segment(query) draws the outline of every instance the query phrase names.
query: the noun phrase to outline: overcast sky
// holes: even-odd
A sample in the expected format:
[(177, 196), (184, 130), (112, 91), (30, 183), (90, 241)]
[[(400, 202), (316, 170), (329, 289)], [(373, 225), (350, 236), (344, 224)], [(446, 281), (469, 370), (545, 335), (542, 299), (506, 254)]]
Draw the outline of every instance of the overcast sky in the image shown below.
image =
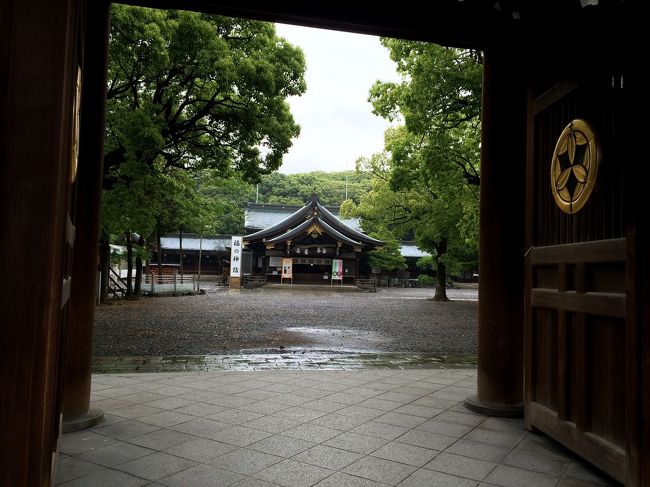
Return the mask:
[(390, 60), (388, 50), (381, 45), (377, 37), (280, 24), (276, 24), (277, 33), (293, 44), (301, 47), (306, 57), (306, 74), (307, 92), (301, 97), (293, 97), (289, 100), (294, 117), (301, 128), (301, 133), (285, 157), (280, 172), (285, 173), (309, 172), (314, 170), (335, 171), (354, 169), (356, 159), (361, 156), (369, 156), (383, 149), (383, 134), (389, 123), (371, 113), (372, 106), (367, 100), (370, 87), (378, 79), (383, 81), (398, 80), (394, 63)]

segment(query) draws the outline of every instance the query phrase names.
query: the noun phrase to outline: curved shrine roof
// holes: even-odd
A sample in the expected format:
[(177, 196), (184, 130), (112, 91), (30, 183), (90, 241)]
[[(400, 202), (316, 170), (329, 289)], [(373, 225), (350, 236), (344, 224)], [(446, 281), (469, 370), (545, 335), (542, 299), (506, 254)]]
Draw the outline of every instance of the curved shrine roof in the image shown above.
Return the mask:
[(317, 216), (313, 216), (313, 217), (299, 225), (299, 226), (271, 239), (264, 241), (267, 243), (281, 243), (286, 242), (307, 232), (313, 225), (317, 225), (326, 233), (338, 241), (354, 246), (358, 247), (362, 245), (360, 242), (355, 241), (333, 228)]
[(243, 237), (244, 241), (248, 243), (262, 243), (270, 245), (288, 242), (307, 234), (315, 227), (319, 234), (324, 234), (342, 244), (347, 245), (359, 250), (363, 247), (373, 248), (383, 246), (384, 242), (370, 237), (359, 231), (348, 226), (341, 221), (320, 203), (317, 195), (313, 194), (306, 205), (276, 224)]

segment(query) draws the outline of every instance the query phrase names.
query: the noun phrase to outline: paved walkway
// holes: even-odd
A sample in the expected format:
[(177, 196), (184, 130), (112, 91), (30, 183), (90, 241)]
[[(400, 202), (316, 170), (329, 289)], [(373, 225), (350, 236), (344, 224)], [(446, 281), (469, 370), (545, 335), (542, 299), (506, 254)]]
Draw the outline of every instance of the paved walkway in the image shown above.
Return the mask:
[(476, 373), (474, 369), (369, 369), (361, 370), (290, 370), (120, 374), (94, 375), (92, 404), (107, 411), (105, 422), (87, 431), (63, 435), (55, 485), (94, 487), (166, 486), (171, 487), (225, 486), (248, 487), (383, 487), (387, 485), (410, 486), (500, 486), (513, 487), (610, 485), (614, 483), (547, 438), (524, 431), (521, 420), (492, 419), (466, 411), (461, 401), (475, 390)]

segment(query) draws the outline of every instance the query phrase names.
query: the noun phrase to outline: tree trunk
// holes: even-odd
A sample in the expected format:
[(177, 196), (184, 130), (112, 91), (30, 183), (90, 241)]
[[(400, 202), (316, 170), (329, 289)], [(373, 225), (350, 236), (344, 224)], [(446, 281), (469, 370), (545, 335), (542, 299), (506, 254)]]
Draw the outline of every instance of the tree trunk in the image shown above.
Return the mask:
[(127, 288), (126, 293), (126, 297), (133, 297), (133, 285), (132, 281), (133, 271), (133, 245), (131, 232), (126, 232), (127, 260), (127, 280), (126, 284)]
[(184, 273), (183, 270), (183, 245), (182, 247), (183, 239), (183, 234), (182, 229), (183, 228), (179, 229), (179, 248), (180, 270), (180, 274), (182, 277)]
[(100, 302), (106, 304), (109, 300), (109, 284), (110, 262), (110, 248), (108, 235), (104, 232), (102, 232), (99, 249), (101, 279), (100, 286)]
[(434, 297), (433, 298), (434, 301), (439, 301), (444, 302), (449, 301), (446, 292), (446, 278), (447, 280), (446, 266), (444, 265), (442, 257), (446, 254), (447, 250), (448, 242), (445, 237), (436, 248), (436, 267), (437, 279)]
[(162, 276), (162, 258), (161, 237), (161, 233), (160, 224), (158, 224), (156, 228), (156, 236), (157, 242), (156, 241), (157, 250), (157, 264), (158, 276)]
[(142, 259), (141, 257), (145, 242), (144, 243), (144, 239), (141, 235), (137, 243), (139, 247), (138, 251), (136, 255), (136, 261), (135, 259), (136, 266), (135, 283), (134, 294), (137, 298), (141, 293), (142, 271)]

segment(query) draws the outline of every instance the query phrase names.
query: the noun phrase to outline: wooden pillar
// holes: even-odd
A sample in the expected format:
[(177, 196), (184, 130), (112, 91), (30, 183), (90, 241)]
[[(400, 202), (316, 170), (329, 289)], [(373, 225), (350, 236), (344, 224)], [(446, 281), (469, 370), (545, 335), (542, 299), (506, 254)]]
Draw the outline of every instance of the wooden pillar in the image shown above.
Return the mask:
[(523, 331), (525, 196), (526, 114), (527, 91), (522, 68), (522, 58), (508, 49), (485, 51), (482, 96), (481, 179), (480, 212), (478, 351), (478, 368), (477, 395), (466, 400), (466, 405), (470, 408), (490, 415), (519, 416), (523, 414)]
[(72, 103), (77, 71), (76, 48), (83, 35), (80, 29), (85, 2), (72, 0), (22, 0), (0, 3), (0, 162), (0, 220), (2, 224), (0, 243), (3, 276), (0, 280), (0, 395), (0, 485), (23, 486), (49, 486), (57, 445), (61, 407), (61, 385), (60, 361), (62, 356), (67, 307), (67, 267), (65, 263), (70, 247), (68, 218), (71, 198), (71, 154), (73, 127)]
[(65, 357), (63, 410), (64, 418), (63, 431), (67, 432), (85, 428), (97, 423), (103, 416), (103, 411), (90, 408), (92, 353), (92, 343), (94, 328), (98, 262), (98, 254), (104, 143), (104, 116), (105, 110), (109, 20), (109, 4), (102, 1), (89, 2), (88, 8), (82, 79), (82, 101), (79, 160), (77, 181), (76, 238), (73, 260), (72, 283)]

